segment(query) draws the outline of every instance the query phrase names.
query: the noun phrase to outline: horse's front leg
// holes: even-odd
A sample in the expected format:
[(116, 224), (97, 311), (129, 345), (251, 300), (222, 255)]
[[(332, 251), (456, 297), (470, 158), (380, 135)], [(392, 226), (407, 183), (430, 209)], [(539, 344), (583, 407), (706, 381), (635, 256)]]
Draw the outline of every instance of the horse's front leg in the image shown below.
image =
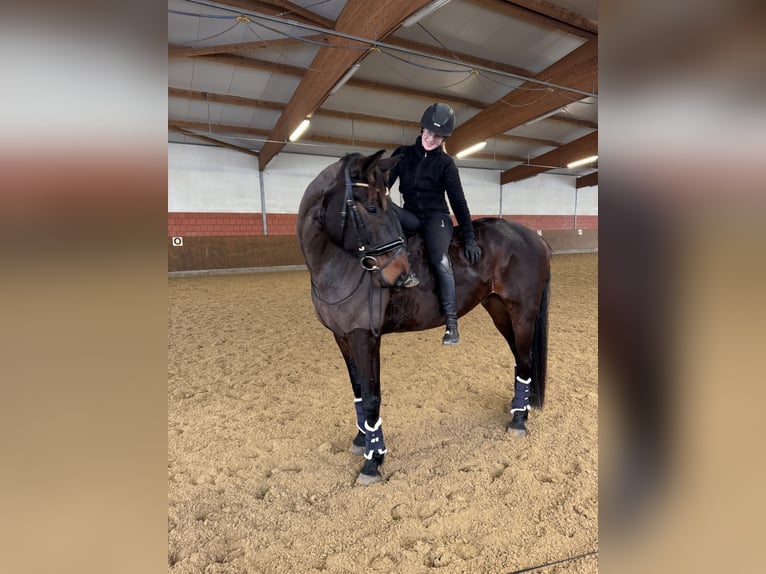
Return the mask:
[(350, 448), (351, 453), (360, 456), (365, 454), (365, 431), (364, 429), (365, 417), (363, 410), (361, 384), (356, 366), (351, 355), (351, 347), (349, 341), (344, 337), (335, 335), (335, 340), (342, 353), (348, 372), (354, 397), (354, 405), (356, 414), (357, 432)]
[(366, 485), (378, 482), (382, 479), (380, 469), (387, 451), (384, 441), (380, 412), (381, 397), (380, 392), (380, 336), (374, 336), (369, 330), (353, 330), (344, 339), (348, 346), (348, 354), (344, 353), (354, 389), (355, 403), (359, 433), (353, 444), (358, 448), (352, 447), (352, 452), (359, 452), (363, 436), (364, 444), (362, 453), (365, 459), (363, 466), (357, 479), (357, 483)]
[(346, 337), (335, 335), (335, 341), (338, 345), (342, 354), (348, 370), (348, 376), (351, 381), (351, 388), (354, 393), (354, 409), (356, 412), (356, 426), (357, 430), (356, 435), (351, 443), (351, 453), (361, 456), (364, 454), (364, 449), (366, 442), (364, 438), (364, 411), (362, 403), (362, 384), (359, 378), (359, 374), (351, 354), (351, 344)]

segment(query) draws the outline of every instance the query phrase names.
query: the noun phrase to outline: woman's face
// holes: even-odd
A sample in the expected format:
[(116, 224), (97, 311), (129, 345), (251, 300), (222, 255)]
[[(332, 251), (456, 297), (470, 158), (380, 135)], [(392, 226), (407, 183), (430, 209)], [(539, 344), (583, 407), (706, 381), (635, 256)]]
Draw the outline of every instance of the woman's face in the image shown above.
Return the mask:
[(421, 138), (421, 142), (423, 147), (426, 151), (431, 151), (435, 149), (440, 146), (444, 139), (444, 138), (426, 129), (423, 129)]

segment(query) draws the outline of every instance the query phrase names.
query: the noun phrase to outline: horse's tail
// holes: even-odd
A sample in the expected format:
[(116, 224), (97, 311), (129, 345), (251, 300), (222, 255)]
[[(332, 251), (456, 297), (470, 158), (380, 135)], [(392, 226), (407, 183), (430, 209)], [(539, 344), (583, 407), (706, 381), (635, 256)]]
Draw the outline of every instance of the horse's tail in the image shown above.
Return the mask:
[(544, 402), (546, 385), (547, 363), (548, 331), (548, 308), (550, 288), (550, 272), (548, 272), (536, 319), (533, 339), (532, 344), (532, 365), (533, 373), (531, 385), (531, 392), (530, 403), (532, 407), (542, 408)]

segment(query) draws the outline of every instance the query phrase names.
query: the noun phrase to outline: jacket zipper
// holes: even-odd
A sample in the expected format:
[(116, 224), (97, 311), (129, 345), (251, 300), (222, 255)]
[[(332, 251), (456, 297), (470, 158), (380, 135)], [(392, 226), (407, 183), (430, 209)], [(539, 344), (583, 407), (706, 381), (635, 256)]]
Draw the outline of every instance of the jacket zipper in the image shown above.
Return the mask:
[[(422, 160), (418, 162), (418, 165), (416, 169), (415, 178), (416, 183), (419, 179), (419, 175), (428, 153), (427, 150), (424, 150), (424, 156)], [(422, 208), (419, 190), (416, 187), (415, 190), (416, 204), (419, 212), (422, 212)]]

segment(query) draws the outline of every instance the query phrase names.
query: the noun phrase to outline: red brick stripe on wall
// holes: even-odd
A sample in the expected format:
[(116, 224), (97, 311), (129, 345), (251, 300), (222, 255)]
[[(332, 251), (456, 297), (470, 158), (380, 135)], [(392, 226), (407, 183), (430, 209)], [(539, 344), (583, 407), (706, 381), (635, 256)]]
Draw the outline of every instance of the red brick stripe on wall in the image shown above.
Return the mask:
[[(262, 213), (208, 213), (168, 212), (168, 237), (201, 236), (263, 236)], [(598, 229), (598, 216), (577, 216), (576, 225), (574, 216), (540, 215), (504, 215), (505, 219), (516, 221), (533, 229), (550, 230)], [(268, 235), (285, 236), (296, 234), (297, 214), (267, 214)], [(474, 214), (474, 218), (483, 217)]]
[(504, 219), (515, 221), (536, 230), (562, 230), (585, 229), (598, 229), (598, 216), (587, 216), (581, 215), (576, 218), (572, 215), (504, 215)]
[(194, 213), (168, 212), (168, 237), (179, 236), (244, 236), (263, 235), (262, 215), (258, 213)]
[(297, 219), (297, 214), (267, 214), (267, 219), (268, 235), (296, 235)]
[[(579, 216), (575, 219), (573, 215), (503, 215), (504, 219), (517, 222), (536, 230), (564, 230), (587, 229), (598, 229), (598, 215)], [(477, 219), (483, 217), (497, 217), (497, 215), (476, 215), (472, 214), (472, 219)], [(456, 226), (457, 223), (454, 214), (451, 219)]]

